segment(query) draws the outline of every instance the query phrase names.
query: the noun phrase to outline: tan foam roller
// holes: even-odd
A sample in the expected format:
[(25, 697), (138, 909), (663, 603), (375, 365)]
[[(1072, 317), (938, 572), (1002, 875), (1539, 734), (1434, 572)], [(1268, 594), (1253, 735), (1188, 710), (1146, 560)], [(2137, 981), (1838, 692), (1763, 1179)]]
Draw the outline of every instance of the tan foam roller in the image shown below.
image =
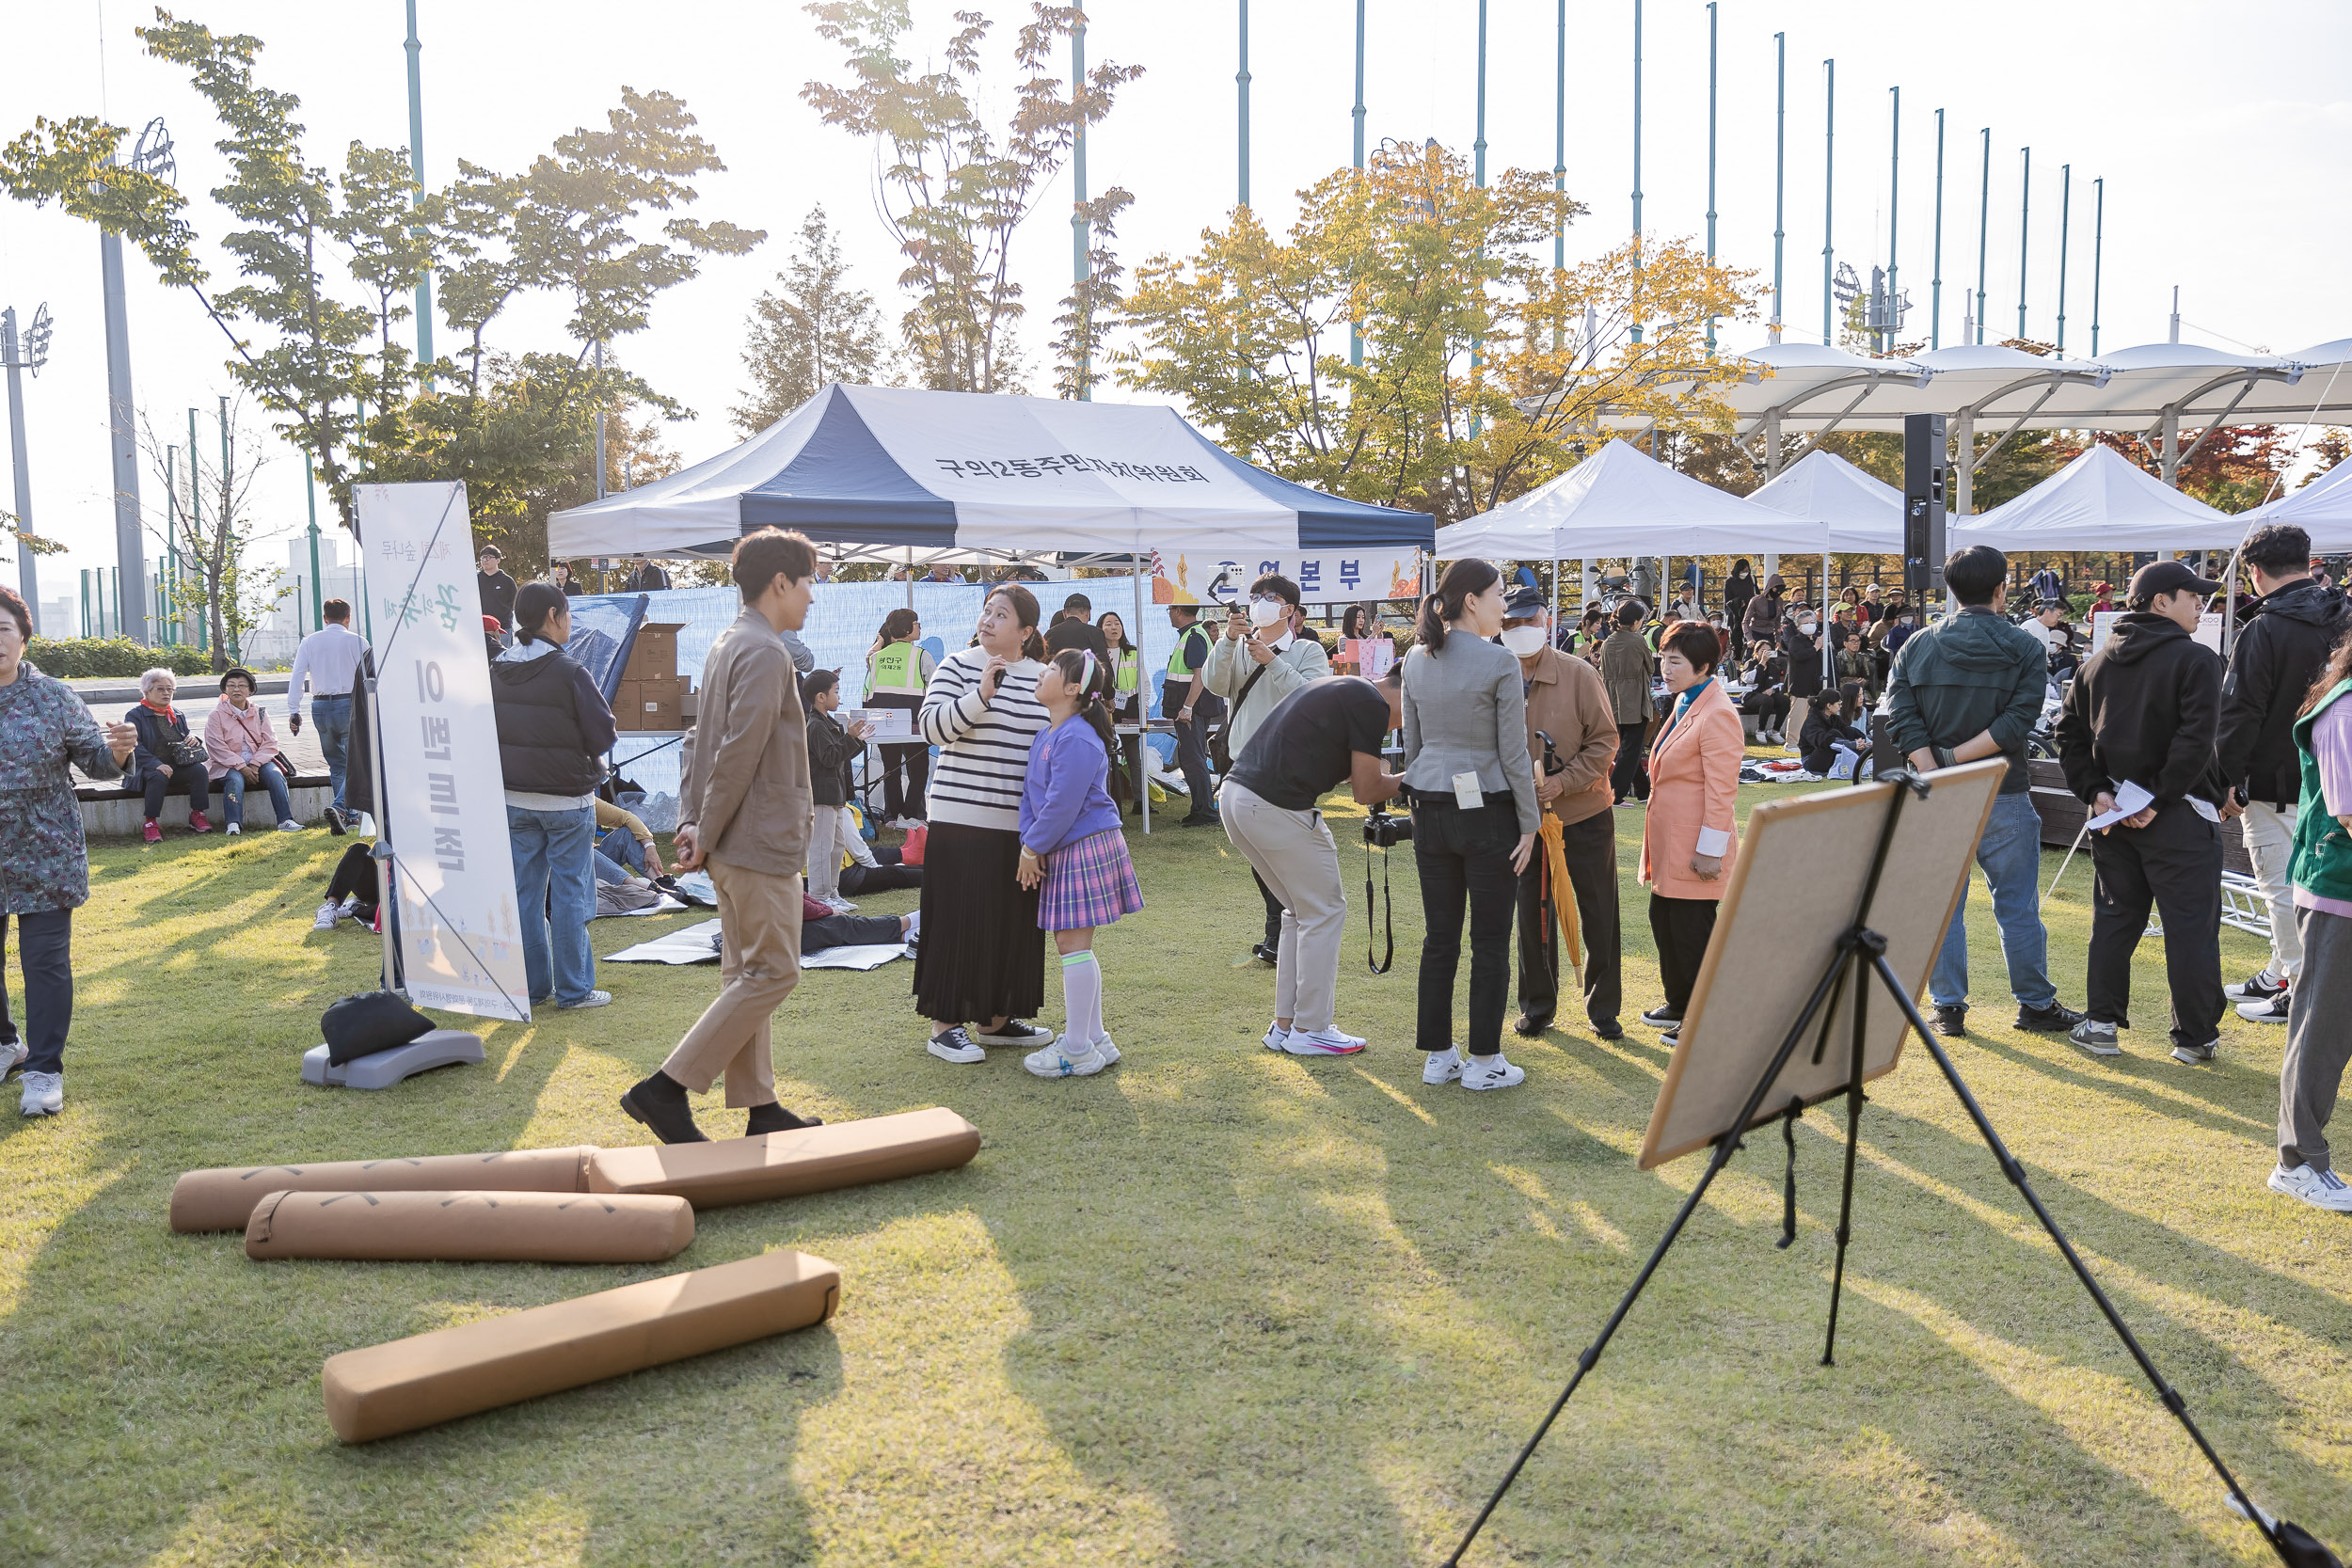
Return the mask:
[(251, 1259), (591, 1262), (650, 1262), (670, 1259), (691, 1243), (695, 1233), (692, 1208), (686, 1200), (675, 1196), (495, 1191), (452, 1192), (279, 1192), (267, 1195), (254, 1209), (246, 1227), (246, 1253)]
[(597, 1150), (592, 1146), (488, 1153), (198, 1170), (180, 1176), (170, 1202), (170, 1228), (182, 1232), (244, 1229), (258, 1201), (272, 1191), (524, 1191), (571, 1193), (587, 1192), (586, 1166)]
[(667, 1276), (333, 1355), (322, 1369), (327, 1419), (344, 1442), (369, 1441), (817, 1323), (833, 1314), (841, 1280), (836, 1265), (815, 1256), (784, 1249), (739, 1261)]
[(943, 1108), (930, 1109), (741, 1138), (699, 1143), (599, 1150), (589, 1163), (589, 1185), (596, 1193), (674, 1194), (702, 1208), (804, 1195), (952, 1168), (970, 1162), (981, 1145), (978, 1131), (960, 1115)]

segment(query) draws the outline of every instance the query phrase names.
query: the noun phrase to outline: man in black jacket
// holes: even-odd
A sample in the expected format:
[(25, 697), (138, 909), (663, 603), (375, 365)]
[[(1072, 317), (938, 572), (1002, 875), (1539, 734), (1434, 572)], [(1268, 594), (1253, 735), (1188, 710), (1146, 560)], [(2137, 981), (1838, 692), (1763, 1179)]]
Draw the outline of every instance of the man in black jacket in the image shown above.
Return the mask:
[(2309, 571), (2311, 545), (2306, 531), (2289, 524), (2259, 528), (2241, 549), (2258, 594), (2238, 631), (2222, 691), (2217, 750), (2220, 771), (2243, 815), (2243, 842), (2270, 913), (2272, 957), (2265, 969), (2225, 992), (2240, 1001), (2239, 1016), (2264, 1022), (2286, 1022), (2290, 1004), (2287, 990), (2303, 965), (2289, 874), (2296, 838), (2300, 774), (2292, 724), (2346, 622), (2344, 594), (2315, 580)]
[(496, 546), (485, 546), (479, 554), (477, 584), (481, 613), (498, 618), (503, 630), (511, 631), (515, 625), (517, 586), (514, 578), (501, 569), (502, 553)]
[(2153, 904), (2161, 912), (2171, 1003), (2173, 1058), (2188, 1065), (2211, 1062), (2224, 1004), (2218, 958), (2222, 816), (2234, 814), (2214, 755), (2221, 682), (2220, 658), (2193, 639), (2206, 599), (2220, 589), (2177, 562), (2160, 561), (2141, 568), (2131, 581), (2125, 612), (2067, 693), (2057, 735), (2068, 784), (2098, 816), (2112, 814), (2127, 783), (2152, 797), (2139, 810), (2101, 830), (2092, 846), (2096, 881), (2093, 931), (2089, 958), (2089, 1016), (2068, 1037), (2094, 1056), (2118, 1056), (2117, 1027), (2128, 1025), (2130, 964)]

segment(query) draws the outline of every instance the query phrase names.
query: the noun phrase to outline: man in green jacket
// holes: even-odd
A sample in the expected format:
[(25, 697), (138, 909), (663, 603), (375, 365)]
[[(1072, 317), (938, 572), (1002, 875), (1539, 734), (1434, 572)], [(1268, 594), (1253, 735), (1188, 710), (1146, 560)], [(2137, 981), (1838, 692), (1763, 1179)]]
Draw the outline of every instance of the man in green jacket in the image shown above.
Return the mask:
[[(1960, 604), (1959, 613), (1909, 637), (1894, 661), (1885, 707), (1896, 749), (1919, 773), (1998, 755), (2007, 757), (2010, 767), (1976, 854), (1990, 887), (2013, 995), (2020, 1006), (2014, 1026), (2050, 1034), (2070, 1032), (2085, 1016), (2059, 1002), (2047, 970), (2047, 933), (2039, 914), (2040, 818), (2031, 802), (2024, 749), (2047, 696), (2047, 660), (2042, 641), (2006, 620), (1994, 608), (2009, 572), (2005, 555), (1989, 546), (1974, 546), (1949, 557), (1945, 582)], [(1953, 916), (1928, 988), (1939, 1034), (1964, 1036), (1968, 986), (1964, 899)]]

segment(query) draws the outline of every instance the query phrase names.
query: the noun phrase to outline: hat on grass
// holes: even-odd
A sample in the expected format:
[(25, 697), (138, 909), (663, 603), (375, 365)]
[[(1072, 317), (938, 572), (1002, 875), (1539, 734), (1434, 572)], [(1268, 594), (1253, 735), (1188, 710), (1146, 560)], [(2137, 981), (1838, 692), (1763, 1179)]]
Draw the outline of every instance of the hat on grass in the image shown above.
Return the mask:
[(2142, 567), (2133, 575), (2127, 594), (2127, 601), (2134, 606), (2145, 606), (2159, 594), (2189, 590), (2202, 596), (2222, 592), (2224, 584), (2199, 577), (2185, 564), (2176, 561), (2158, 561)]
[(1539, 589), (1522, 584), (1511, 590), (1504, 601), (1504, 619), (1532, 619), (1542, 615), (1546, 609), (1543, 594)]

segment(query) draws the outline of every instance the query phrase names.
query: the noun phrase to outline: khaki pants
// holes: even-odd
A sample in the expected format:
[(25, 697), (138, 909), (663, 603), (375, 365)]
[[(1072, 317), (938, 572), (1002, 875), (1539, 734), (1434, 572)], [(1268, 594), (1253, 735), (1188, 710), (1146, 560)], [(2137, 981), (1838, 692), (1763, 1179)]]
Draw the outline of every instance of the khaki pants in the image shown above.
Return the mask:
[(2264, 801), (2249, 802), (2241, 820), (2242, 842), (2252, 866), (2252, 875), (2269, 909), (2273, 961), (2267, 966), (2274, 978), (2292, 983), (2303, 969), (2303, 953), (2296, 922), (2290, 874), (2298, 819), (2296, 808), (2282, 810)]
[(768, 1104), (777, 1100), (771, 1057), (771, 1016), (798, 984), (802, 921), (802, 878), (755, 873), (712, 858), (707, 864), (717, 893), (723, 941), (721, 991), (665, 1061), (661, 1069), (694, 1094), (704, 1093), (723, 1071), (729, 1108)]
[(1291, 811), (1269, 804), (1248, 788), (1229, 780), (1222, 787), (1217, 800), (1228, 837), (1248, 861), (1269, 894), (1282, 904), (1277, 967), (1275, 1017), (1291, 1019), (1293, 1027), (1311, 1034), (1333, 1025), (1336, 986), (1346, 911), (1336, 845), (1316, 811)]

